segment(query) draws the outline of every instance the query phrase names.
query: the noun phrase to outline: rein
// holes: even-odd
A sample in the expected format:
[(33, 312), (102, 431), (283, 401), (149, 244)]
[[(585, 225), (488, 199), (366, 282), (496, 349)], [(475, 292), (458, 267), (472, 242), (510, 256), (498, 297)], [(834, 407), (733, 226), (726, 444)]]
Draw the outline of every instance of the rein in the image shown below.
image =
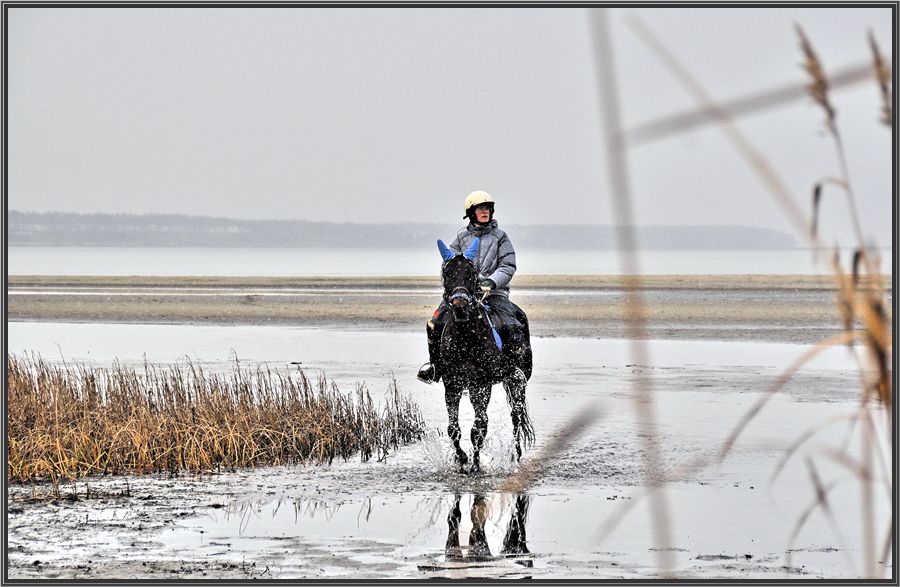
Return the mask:
[(496, 345), (498, 349), (502, 350), (503, 347), (501, 339), (491, 319), (489, 309), (490, 311), (490, 307), (486, 302), (489, 292), (485, 291), (484, 295), (479, 298), (476, 297), (476, 304), (483, 310), (484, 316), (490, 328)]
[(478, 305), (483, 309), (485, 317), (490, 328), (496, 345), (498, 349), (502, 350), (503, 347), (501, 339), (496, 329), (493, 324), (488, 311), (490, 308), (484, 300), (488, 296), (484, 296), (481, 300), (478, 300)]

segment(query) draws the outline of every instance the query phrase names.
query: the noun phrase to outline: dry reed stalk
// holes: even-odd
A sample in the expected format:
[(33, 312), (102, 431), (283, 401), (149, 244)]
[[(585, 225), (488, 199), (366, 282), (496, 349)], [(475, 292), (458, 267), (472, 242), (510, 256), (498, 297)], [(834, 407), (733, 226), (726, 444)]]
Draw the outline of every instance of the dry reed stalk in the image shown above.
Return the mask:
[(559, 458), (583, 432), (599, 418), (600, 412), (596, 405), (592, 405), (582, 410), (577, 415), (554, 432), (549, 435), (549, 441), (537, 455), (528, 457), (521, 464), (515, 472), (501, 481), (496, 490), (503, 493), (522, 493), (531, 487), (546, 471), (551, 464)]
[(171, 472), (201, 472), (240, 467), (312, 462), (331, 462), (338, 457), (346, 460), (357, 453), (364, 462), (374, 455), (382, 461), (390, 451), (423, 437), (424, 424), (417, 406), (407, 397), (401, 395), (394, 379), (380, 412), (363, 386), (346, 396), (321, 376), (316, 386), (298, 369), (297, 378), (259, 366), (255, 370), (242, 368), (236, 360), (230, 375), (210, 374), (194, 363), (158, 368), (144, 364), (143, 374), (115, 363), (111, 369), (52, 365), (35, 356), (24, 358), (8, 355), (8, 459), (7, 478), (11, 481), (49, 480), (53, 483), (92, 474)]
[[(608, 20), (608, 9), (591, 9), (591, 24), (597, 74), (595, 78), (601, 98), (601, 105), (613, 207), (616, 229), (617, 248), (622, 267), (624, 296), (623, 304), (631, 357), (639, 365), (649, 365), (649, 353), (645, 340), (645, 309), (641, 293), (642, 285), (637, 252), (637, 243), (631, 206), (632, 198), (628, 173), (626, 148), (622, 127), (611, 31)], [(658, 475), (662, 468), (653, 400), (651, 378), (641, 370), (633, 380), (634, 399), (648, 473), (646, 483), (656, 490), (651, 493), (650, 507), (658, 572), (663, 577), (672, 577), (674, 570), (672, 552), (671, 521), (668, 502)]]
[[(836, 122), (836, 111), (829, 98), (829, 85), (821, 63), (809, 40), (800, 26), (795, 23), (795, 28), (800, 40), (800, 46), (805, 58), (803, 66), (811, 78), (811, 82), (807, 87), (811, 99), (822, 108), (826, 116), (826, 126), (835, 143), (837, 154), (843, 177), (841, 181), (845, 192), (854, 230), (860, 249), (863, 248), (862, 228), (859, 221), (849, 175), (849, 170), (841, 137)], [(872, 273), (870, 266), (868, 271)], [(864, 259), (868, 264), (868, 259)]]
[[(646, 316), (641, 294), (642, 282), (638, 263), (636, 238), (633, 228), (630, 190), (628, 181), (624, 139), (619, 118), (619, 110), (611, 47), (605, 9), (592, 10), (592, 35), (595, 45), (594, 55), (604, 61), (598, 65), (597, 80), (602, 97), (608, 158), (610, 162), (610, 171), (619, 255), (624, 270), (621, 282), (624, 293), (623, 312), (629, 332), (632, 359), (639, 364), (648, 364), (648, 357), (644, 336)], [(663, 492), (661, 476), (656, 473), (661, 469), (656, 433), (656, 420), (652, 405), (650, 378), (640, 371), (634, 379), (634, 394), (647, 462), (648, 475), (647, 482), (653, 490), (650, 510), (653, 523), (659, 574), (665, 578), (673, 575), (673, 563), (670, 549), (671, 541), (671, 525), (667, 502)], [(591, 406), (550, 434), (550, 441), (537, 456), (528, 458), (516, 471), (501, 482), (497, 490), (504, 493), (522, 493), (544, 474), (549, 467), (600, 415), (596, 406)]]
[(811, 244), (817, 248), (822, 248), (821, 243), (812, 239), (807, 229), (809, 225), (787, 186), (773, 166), (759, 149), (755, 148), (734, 123), (729, 113), (722, 108), (679, 60), (673, 55), (643, 23), (639, 18), (632, 16), (627, 19), (628, 24), (698, 103), (716, 122), (737, 151), (757, 174), (786, 214), (798, 233), (811, 240)]
[(720, 462), (727, 456), (742, 433), (753, 419), (757, 416), (768, 403), (800, 369), (821, 353), (835, 344), (840, 344), (855, 339), (855, 334), (843, 332), (813, 346), (792, 362), (763, 393), (739, 421), (722, 444), (717, 457)]
[[(846, 454), (846, 447), (841, 451), (824, 450), (824, 457), (840, 464), (854, 472), (859, 482), (862, 495), (863, 572), (865, 577), (877, 577), (876, 561), (876, 528), (874, 486), (876, 479), (872, 469), (878, 464), (884, 474), (888, 499), (892, 499), (892, 479), (888, 464), (890, 457), (882, 448), (881, 438), (875, 429), (872, 417), (872, 404), (883, 407), (888, 421), (892, 410), (891, 327), (885, 304), (886, 297), (881, 280), (870, 274), (859, 275), (861, 254), (856, 254), (851, 275), (844, 273), (836, 254), (833, 258), (833, 272), (840, 286), (836, 295), (836, 305), (844, 328), (844, 332), (813, 347), (791, 365), (745, 415), (723, 445), (719, 458), (724, 458), (741, 432), (758, 413), (771, 396), (777, 391), (806, 363), (826, 348), (845, 343), (859, 363), (861, 395), (860, 411), (850, 419), (852, 424), (859, 421), (864, 424), (861, 432), (862, 462), (857, 461)], [(811, 460), (807, 458), (811, 481), (817, 493), (817, 499), (803, 512), (791, 534), (791, 545), (814, 511), (820, 507), (832, 523), (832, 529), (840, 535), (825, 497), (832, 488), (824, 489)], [(815, 434), (831, 422), (826, 422), (801, 434), (785, 451), (773, 473), (772, 481), (778, 476), (789, 458)], [(859, 357), (857, 347), (862, 347), (863, 357)], [(865, 369), (865, 361), (876, 368)], [(787, 552), (787, 564), (790, 565), (790, 548)], [(859, 320), (861, 328), (854, 327)]]
[[(704, 125), (716, 116), (715, 112), (706, 106), (701, 108), (669, 115), (634, 126), (627, 131), (626, 136), (629, 147), (634, 147), (669, 137)], [(807, 84), (792, 84), (721, 102), (719, 108), (732, 119), (758, 112), (804, 98), (808, 96)], [(829, 88), (835, 88), (854, 85), (872, 78), (872, 66), (866, 63), (843, 69), (828, 77)]]
[[(807, 355), (817, 354), (832, 344), (846, 343), (858, 364), (862, 390), (861, 409), (866, 417), (862, 441), (864, 470), (871, 471), (876, 448), (882, 444), (871, 423), (871, 400), (885, 408), (886, 429), (891, 432), (892, 392), (892, 370), (890, 359), (892, 348), (891, 318), (887, 309), (886, 294), (877, 275), (873, 256), (864, 246), (844, 151), (836, 123), (836, 112), (829, 99), (827, 79), (816, 54), (801, 28), (796, 26), (805, 58), (804, 67), (813, 79), (808, 88), (813, 100), (823, 108), (826, 114), (826, 124), (835, 142), (843, 178), (825, 180), (844, 188), (859, 246), (855, 252), (851, 276), (843, 273), (836, 250), (832, 260), (833, 275), (838, 287), (835, 302), (845, 333), (813, 348)], [(797, 229), (798, 234), (804, 236), (818, 249), (822, 249), (817, 228), (817, 218), (821, 195), (822, 182), (815, 185), (813, 195), (813, 218), (808, 232), (800, 214), (784, 184), (759, 151), (752, 147), (732, 123), (728, 112), (717, 105), (703, 88), (658, 40), (636, 19), (631, 19), (632, 26), (658, 56), (722, 128), (735, 147), (759, 174)], [(863, 495), (864, 571), (867, 577), (875, 577), (874, 556), (875, 522), (870, 476), (861, 479)], [(720, 459), (726, 455), (745, 426), (752, 420), (767, 401), (811, 356), (803, 356), (787, 370), (752, 408), (726, 440), (720, 452)], [(821, 507), (827, 510), (827, 493), (810, 460), (808, 464), (811, 480), (817, 493), (817, 500), (803, 514), (795, 527), (792, 542), (814, 508)], [(890, 80), (875, 48), (876, 56), (876, 73), (880, 80)], [(882, 450), (877, 461), (884, 471), (888, 471), (887, 457)], [(875, 377), (867, 377), (863, 361), (875, 366)], [(790, 449), (791, 454), (810, 437), (810, 432)], [(864, 357), (858, 355), (853, 342), (862, 342)], [(886, 554), (890, 548), (891, 533), (882, 549)], [(893, 479), (888, 477), (892, 487)]]
[[(822, 248), (822, 244), (817, 235), (813, 234), (805, 228), (811, 225), (804, 221), (790, 194), (770, 163), (765, 158), (760, 151), (752, 147), (731, 121), (729, 115), (720, 108), (708, 93), (681, 63), (658, 40), (642, 23), (638, 18), (633, 17), (628, 21), (632, 27), (676, 77), (705, 109), (712, 114), (734, 146), (760, 175), (777, 201), (797, 228), (797, 233), (805, 237), (817, 248)], [(835, 270), (834, 277), (842, 293), (840, 297), (839, 304), (852, 308), (854, 296), (846, 294), (848, 287), (840, 272)], [(845, 187), (855, 220), (855, 207), (843, 156), (843, 149), (838, 148), (845, 174), (843, 179), (829, 181)], [(821, 67), (813, 51), (811, 60), (807, 54), (809, 63), (807, 69), (814, 72), (817, 77), (821, 77)], [(863, 252), (862, 258), (867, 271), (874, 281), (875, 272), (869, 255), (864, 253), (865, 249), (861, 246), (859, 250)], [(820, 80), (814, 84), (818, 90), (825, 93), (821, 100), (827, 104), (827, 81), (823, 84)], [(846, 324), (852, 321), (853, 313), (843, 311)], [(799, 32), (808, 50), (812, 50), (798, 26)], [(886, 305), (883, 300), (876, 304), (882, 308)], [(835, 127), (835, 138), (839, 140)], [(837, 266), (836, 259), (833, 265)], [(858, 222), (853, 223), (858, 227)]]
[(870, 30), (868, 35), (870, 46), (873, 56), (872, 66), (879, 89), (882, 102), (882, 114), (881, 121), (889, 127), (892, 127), (893, 121), (892, 77), (890, 67), (882, 56), (873, 34)]
[(856, 414), (851, 415), (844, 415), (834, 416), (828, 419), (817, 426), (808, 429), (795, 438), (788, 447), (784, 449), (770, 476), (770, 482), (775, 482), (778, 478), (793, 455), (819, 432), (825, 429), (831, 424), (838, 422), (850, 420), (852, 426), (860, 417)]
[[(790, 568), (792, 560), (791, 554), (793, 544), (813, 512), (817, 509), (821, 509), (841, 544), (847, 543), (843, 537), (828, 499), (829, 493), (837, 487), (837, 483), (833, 482), (826, 485), (822, 481), (811, 459), (807, 458), (805, 461), (815, 496), (811, 503), (803, 512), (796, 522), (789, 538), (785, 551), (785, 565)], [(850, 567), (855, 566), (846, 549), (842, 549)]]

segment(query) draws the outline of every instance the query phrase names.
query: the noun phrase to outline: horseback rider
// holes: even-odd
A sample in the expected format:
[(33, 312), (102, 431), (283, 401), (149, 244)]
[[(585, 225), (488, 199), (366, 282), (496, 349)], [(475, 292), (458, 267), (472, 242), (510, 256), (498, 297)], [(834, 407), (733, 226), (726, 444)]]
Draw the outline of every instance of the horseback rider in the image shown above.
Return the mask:
[[(489, 193), (480, 190), (469, 193), (464, 202), (465, 217), (470, 223), (458, 232), (450, 247), (457, 254), (464, 252), (476, 238), (480, 239), (477, 255), (474, 260), (478, 275), (478, 286), (488, 301), (503, 338), (517, 338), (512, 343), (520, 342), (522, 328), (527, 322), (523, 312), (509, 300), (509, 284), (516, 270), (516, 255), (512, 244), (506, 233), (498, 228), (497, 221), (493, 219), (494, 201)], [(438, 359), (441, 335), (447, 317), (448, 303), (444, 298), (426, 325), (430, 361), (420, 368), (417, 375), (418, 379), (426, 383), (438, 382), (442, 376), (440, 363)]]

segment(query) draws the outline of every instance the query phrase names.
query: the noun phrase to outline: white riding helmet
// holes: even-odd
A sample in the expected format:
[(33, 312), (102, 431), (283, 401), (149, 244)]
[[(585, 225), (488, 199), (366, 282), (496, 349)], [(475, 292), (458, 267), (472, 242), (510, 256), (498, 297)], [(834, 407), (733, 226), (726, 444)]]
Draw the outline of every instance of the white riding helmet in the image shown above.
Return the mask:
[(465, 212), (464, 219), (470, 217), (474, 211), (474, 208), (484, 204), (489, 204), (493, 217), (494, 204), (494, 200), (488, 192), (480, 190), (477, 190), (472, 192), (466, 197), (464, 205)]

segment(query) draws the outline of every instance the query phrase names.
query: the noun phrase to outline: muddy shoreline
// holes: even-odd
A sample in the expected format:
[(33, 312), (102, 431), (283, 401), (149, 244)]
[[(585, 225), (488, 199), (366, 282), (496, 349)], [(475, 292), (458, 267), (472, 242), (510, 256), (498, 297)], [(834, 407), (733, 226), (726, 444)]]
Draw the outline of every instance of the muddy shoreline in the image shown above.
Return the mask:
[[(539, 441), (528, 454), (537, 456), (553, 434), (588, 406), (599, 406), (601, 416), (524, 492), (528, 553), (514, 558), (503, 554), (518, 495), (499, 493), (497, 488), (517, 467), (509, 459), (511, 426), (508, 407), (499, 388), (489, 407), (490, 423), (482, 476), (461, 475), (451, 462), (442, 389), (414, 380), (424, 351), (421, 333), (245, 326), (30, 323), (10, 322), (10, 346), (74, 362), (169, 362), (187, 354), (209, 370), (228, 370), (233, 355), (281, 368), (298, 359), (310, 373), (325, 372), (345, 391), (364, 381), (377, 399), (391, 377), (421, 405), (429, 431), (422, 441), (398, 450), (382, 462), (336, 461), (332, 465), (268, 467), (185, 476), (156, 475), (88, 478), (62, 485), (58, 498), (45, 498), (49, 485), (11, 486), (7, 495), (9, 575), (16, 579), (423, 579), (427, 578), (650, 579), (659, 577), (659, 557), (642, 490), (648, 474), (633, 390), (636, 374), (652, 374), (661, 438), (660, 470), (665, 473), (717, 453), (719, 444), (782, 370), (809, 347), (759, 342), (652, 341), (651, 363), (635, 366), (627, 340), (545, 337), (534, 339), (536, 366), (527, 394)], [(830, 498), (843, 527), (858, 527), (860, 507), (855, 485), (840, 465), (818, 458), (818, 450), (846, 442), (844, 427), (821, 428), (857, 408), (856, 375), (845, 349), (837, 347), (800, 372), (747, 429), (727, 460), (666, 487), (673, 515), (670, 551), (682, 579), (767, 579), (860, 578), (854, 563), (864, 554), (857, 534), (845, 545), (822, 516), (813, 516), (787, 557), (784, 550), (795, 523), (814, 496), (802, 458), (812, 457), (825, 482), (840, 482)], [(794, 459), (775, 482), (768, 482), (783, 450), (809, 429), (818, 429), (817, 443)], [(475, 556), (477, 500), (487, 501), (487, 517), (482, 529), (491, 556)], [(606, 539), (597, 537), (604, 522), (633, 504), (637, 506)], [(466, 448), (473, 415), (465, 398), (460, 413)], [(463, 499), (459, 527), (450, 522), (455, 498)], [(452, 537), (462, 546), (462, 558), (448, 546)], [(877, 510), (875, 519), (887, 521), (889, 512)]]
[[(12, 276), (7, 293), (8, 320), (117, 323), (235, 325), (270, 325), (367, 330), (421, 331), (440, 299), (440, 281), (430, 277), (365, 278), (165, 277)], [(738, 340), (809, 343), (837, 334), (841, 330), (834, 304), (834, 281), (828, 276), (684, 275), (641, 278), (647, 339)], [(543, 337), (625, 338), (630, 335), (623, 319), (624, 292), (622, 278), (615, 276), (517, 276), (511, 298), (529, 314), (533, 335)]]

